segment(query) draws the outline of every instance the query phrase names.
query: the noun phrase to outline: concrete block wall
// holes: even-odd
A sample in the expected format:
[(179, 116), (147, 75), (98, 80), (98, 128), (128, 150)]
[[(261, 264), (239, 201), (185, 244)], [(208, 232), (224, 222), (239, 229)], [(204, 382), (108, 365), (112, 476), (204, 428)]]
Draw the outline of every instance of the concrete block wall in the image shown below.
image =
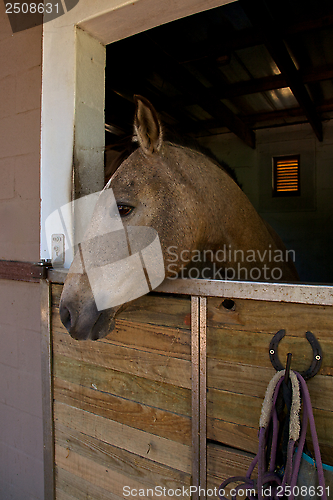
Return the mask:
[[(41, 74), (41, 50), (42, 30), (41, 26), (13, 34), (5, 12), (4, 3), (0, 1), (0, 260), (39, 261), (39, 230), (40, 210), (39, 177)], [(43, 485), (43, 461), (40, 336), (40, 297), (39, 284), (4, 280), (0, 280), (0, 500), (40, 500), (44, 498)]]

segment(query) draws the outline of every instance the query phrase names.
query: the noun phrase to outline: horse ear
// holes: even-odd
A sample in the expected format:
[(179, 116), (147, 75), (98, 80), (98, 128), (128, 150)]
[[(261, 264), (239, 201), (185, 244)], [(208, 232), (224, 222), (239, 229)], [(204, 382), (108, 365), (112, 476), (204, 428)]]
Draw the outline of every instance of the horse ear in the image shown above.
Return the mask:
[(151, 103), (145, 98), (135, 94), (134, 99), (136, 107), (134, 122), (134, 130), (141, 148), (145, 154), (150, 155), (160, 150), (163, 141), (162, 138), (163, 134), (162, 131), (162, 127), (155, 110)]

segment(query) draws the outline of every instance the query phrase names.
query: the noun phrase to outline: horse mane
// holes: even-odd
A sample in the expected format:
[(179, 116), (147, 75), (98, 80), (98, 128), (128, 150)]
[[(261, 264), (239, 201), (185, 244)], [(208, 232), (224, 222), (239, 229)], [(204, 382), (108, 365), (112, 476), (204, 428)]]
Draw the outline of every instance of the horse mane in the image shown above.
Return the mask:
[[(163, 128), (164, 141), (173, 145), (183, 147), (204, 155), (208, 158), (217, 166), (226, 172), (239, 187), (243, 188), (239, 182), (235, 170), (224, 161), (219, 159), (207, 148), (203, 146), (194, 138), (187, 135), (181, 135), (177, 133), (169, 126), (164, 125)], [(131, 135), (122, 136), (117, 142), (116, 142), (105, 147), (105, 161), (104, 165), (105, 183), (106, 185), (112, 176), (125, 159), (129, 157), (138, 147), (138, 143), (135, 136)]]
[(165, 141), (178, 146), (187, 148), (200, 154), (202, 154), (208, 158), (217, 166), (228, 174), (240, 188), (242, 187), (237, 178), (237, 174), (233, 168), (223, 160), (219, 160), (212, 152), (211, 150), (203, 146), (193, 137), (185, 136), (180, 137), (178, 134), (174, 134), (167, 129), (165, 133)]

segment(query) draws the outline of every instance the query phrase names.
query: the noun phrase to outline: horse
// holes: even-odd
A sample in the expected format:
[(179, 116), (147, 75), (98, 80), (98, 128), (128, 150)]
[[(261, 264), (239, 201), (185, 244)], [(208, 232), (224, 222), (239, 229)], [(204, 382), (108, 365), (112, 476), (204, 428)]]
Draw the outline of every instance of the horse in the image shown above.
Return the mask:
[[(148, 100), (140, 96), (135, 96), (134, 139), (139, 146), (118, 168), (105, 189), (112, 188), (123, 226), (147, 226), (154, 229), (159, 237), (165, 269), (165, 280), (177, 277), (227, 279), (294, 282), (298, 279), (296, 268), (280, 238), (256, 211), (247, 197), (225, 169), (201, 152), (164, 140), (163, 128), (157, 112)], [(101, 310), (97, 309), (87, 272), (76, 272), (81, 257), (77, 251), (65, 281), (60, 302), (60, 314), (62, 322), (72, 337), (78, 340), (89, 339), (96, 340), (110, 334), (114, 328), (116, 315), (126, 307), (127, 303)], [(102, 207), (97, 205), (95, 217), (105, 217)], [(108, 243), (101, 243), (104, 254), (108, 254)], [(93, 236), (95, 227), (93, 221), (88, 229)]]

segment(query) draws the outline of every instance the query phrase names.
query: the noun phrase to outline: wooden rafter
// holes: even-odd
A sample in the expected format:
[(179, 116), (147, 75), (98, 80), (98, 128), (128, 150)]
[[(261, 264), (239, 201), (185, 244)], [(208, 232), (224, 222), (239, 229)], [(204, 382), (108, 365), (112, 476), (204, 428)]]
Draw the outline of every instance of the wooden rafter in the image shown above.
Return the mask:
[[(225, 99), (262, 92), (288, 87), (288, 83), (286, 79), (282, 74), (278, 74), (251, 80), (244, 81), (222, 86), (215, 83), (213, 88), (217, 96), (221, 99)], [(300, 72), (298, 73), (303, 83), (310, 83), (324, 81), (333, 79), (333, 69), (332, 65), (329, 65)], [(176, 105), (183, 104), (190, 105), (192, 103), (188, 96), (183, 98), (176, 98), (173, 100)]]
[[(260, 92), (278, 89), (288, 87), (288, 83), (286, 79), (282, 74), (279, 74), (252, 80), (229, 85), (220, 97), (227, 98), (250, 94)], [(298, 72), (303, 84), (333, 79), (333, 69), (332, 65), (324, 66), (325, 67), (316, 68), (302, 72)]]
[[(278, 125), (285, 125), (284, 120), (296, 119), (291, 122), (294, 123), (302, 123), (305, 121), (305, 117), (303, 109), (299, 107), (295, 107), (287, 109), (277, 110), (270, 112), (265, 112), (244, 116), (243, 119), (249, 126), (258, 128), (258, 124), (273, 121)], [(210, 119), (212, 120), (207, 120), (198, 122), (190, 129), (186, 130), (190, 134), (197, 135), (202, 133), (203, 130), (212, 130), (222, 128), (218, 120)], [(333, 112), (333, 100), (329, 100), (316, 107), (316, 110), (318, 114)]]
[[(278, 110), (271, 112), (258, 113), (253, 115), (249, 115), (243, 120), (247, 123), (252, 125), (257, 124), (261, 122), (267, 122), (273, 120), (284, 120), (292, 118), (305, 117), (304, 112), (302, 108), (298, 107), (297, 108), (293, 108)], [(329, 100), (320, 105), (316, 107), (316, 112), (319, 114), (333, 112), (333, 101)], [(208, 127), (209, 123), (206, 123), (206, 127)]]
[[(195, 122), (191, 115), (182, 107), (174, 103), (168, 96), (157, 91), (150, 82), (143, 77), (143, 74), (136, 71), (130, 71), (129, 73), (125, 70), (119, 74), (114, 75), (112, 79), (108, 79), (108, 84), (106, 90), (106, 102), (108, 110), (106, 114), (106, 118), (109, 124), (118, 122), (131, 134), (135, 107), (132, 95), (137, 94), (142, 95), (151, 101), (158, 111), (162, 118), (164, 126), (172, 128), (175, 122), (182, 123), (184, 130), (191, 129)], [(130, 52), (124, 56), (129, 63), (129, 67), (131, 67)], [(111, 115), (109, 109), (113, 111)], [(133, 50), (129, 51), (133, 54)], [(203, 122), (203, 130), (205, 126)]]
[[(109, 47), (110, 56), (108, 66), (111, 75), (107, 80), (110, 87), (107, 91), (107, 115), (108, 123), (117, 125), (130, 135), (132, 128), (133, 110), (132, 97), (134, 93), (142, 94), (150, 100), (160, 112), (163, 122), (183, 135), (209, 135), (219, 129), (229, 128), (248, 145), (254, 147), (255, 136), (252, 129), (261, 126), (281, 125), (285, 119), (288, 123), (304, 123), (308, 118), (318, 138), (322, 139), (322, 125), (318, 114), (331, 110), (331, 105), (325, 108), (324, 95), (316, 95), (313, 90), (317, 88), (328, 94), (329, 86), (306, 87), (305, 85), (333, 79), (333, 65), (311, 68), (312, 62), (301, 57), (304, 52), (308, 56), (303, 38), (295, 35), (313, 30), (323, 29), (333, 25), (333, 13), (317, 19), (306, 18), (300, 22), (287, 25), (277, 23), (278, 11), (273, 13), (274, 20), (269, 11), (272, 4), (267, 0), (239, 1), (247, 5), (251, 13), (260, 11), (260, 27), (236, 30), (224, 20), (218, 21), (225, 27), (203, 38), (197, 47), (196, 37), (191, 36), (191, 24), (184, 29), (174, 29), (171, 44), (169, 31), (136, 35), (135, 50), (130, 39), (121, 41), (121, 52), (116, 49), (117, 43)], [(228, 71), (223, 68), (237, 53), (238, 49), (265, 43), (282, 74), (253, 78), (245, 60), (243, 70), (248, 72), (248, 80), (230, 83)], [(236, 99), (240, 96), (270, 91), (290, 87), (301, 107), (260, 113), (256, 113), (256, 96), (252, 100)], [(297, 70), (284, 43), (284, 39), (301, 69)], [(221, 99), (228, 99), (236, 107), (237, 116)], [(205, 113), (197, 113), (193, 105), (206, 111), (212, 117), (204, 118)], [(269, 7), (263, 16), (263, 5)], [(149, 57), (138, 57), (138, 54), (149, 54)], [(108, 99), (112, 93), (115, 98)]]
[[(201, 41), (188, 47), (185, 46), (179, 47), (178, 60), (181, 64), (207, 58), (216, 58), (227, 53), (237, 50), (252, 47), (258, 45), (263, 44), (264, 40), (261, 32), (256, 29), (250, 28), (246, 28), (235, 32), (232, 35), (225, 38), (220, 43), (216, 43), (212, 48), (209, 42)], [(329, 27), (333, 25), (333, 12), (325, 16), (293, 24), (280, 30), (281, 37), (284, 37)]]
[(266, 46), (276, 64), (281, 72), (299, 104), (303, 110), (319, 141), (323, 141), (323, 133), (321, 120), (318, 116), (314, 105), (289, 53), (281, 35), (281, 31), (275, 22), (264, 0), (253, 0), (249, 2), (246, 0), (239, 0), (240, 4), (253, 25), (257, 30), (261, 32)]
[(200, 106), (213, 117), (221, 121), (221, 126), (225, 126), (251, 148), (255, 148), (255, 133), (237, 116), (225, 105), (221, 101), (210, 89), (206, 87), (198, 80), (185, 68), (164, 51), (161, 51), (161, 47), (155, 45), (154, 41), (147, 36), (147, 46), (142, 48), (144, 53), (149, 53), (154, 60), (157, 72), (185, 94), (190, 95), (195, 101)]

